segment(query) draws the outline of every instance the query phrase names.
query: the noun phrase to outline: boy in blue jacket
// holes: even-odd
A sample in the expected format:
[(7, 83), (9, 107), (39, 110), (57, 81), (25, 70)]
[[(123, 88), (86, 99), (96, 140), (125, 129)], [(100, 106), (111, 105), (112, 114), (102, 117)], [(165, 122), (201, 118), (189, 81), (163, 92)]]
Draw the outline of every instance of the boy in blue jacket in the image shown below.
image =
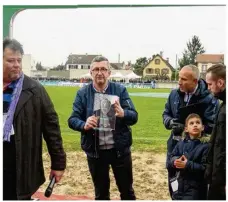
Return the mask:
[(170, 180), (173, 191), (172, 198), (174, 200), (206, 200), (207, 190), (207, 184), (204, 178), (205, 167), (206, 161), (206, 156), (208, 149), (208, 144), (209, 138), (203, 135), (202, 133), (204, 129), (201, 118), (198, 114), (190, 114), (187, 118), (185, 122), (185, 135), (184, 139), (178, 142), (171, 155), (171, 157), (168, 163), (168, 166), (174, 168), (176, 171), (176, 176)]

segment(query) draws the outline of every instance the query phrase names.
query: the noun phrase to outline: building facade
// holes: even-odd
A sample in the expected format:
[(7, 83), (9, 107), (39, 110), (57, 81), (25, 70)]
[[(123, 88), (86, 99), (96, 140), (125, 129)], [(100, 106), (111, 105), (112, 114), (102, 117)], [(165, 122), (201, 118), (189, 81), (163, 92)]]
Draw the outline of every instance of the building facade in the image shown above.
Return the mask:
[(222, 63), (224, 63), (224, 54), (198, 54), (196, 57), (196, 64), (199, 70), (201, 78), (204, 78), (205, 79), (206, 72), (208, 68), (215, 64)]
[(169, 62), (169, 61), (168, 57), (166, 60), (159, 54), (155, 55), (153, 57), (144, 68), (143, 73), (143, 77), (147, 77), (152, 79), (163, 80), (171, 80), (172, 73), (174, 70), (174, 69)]

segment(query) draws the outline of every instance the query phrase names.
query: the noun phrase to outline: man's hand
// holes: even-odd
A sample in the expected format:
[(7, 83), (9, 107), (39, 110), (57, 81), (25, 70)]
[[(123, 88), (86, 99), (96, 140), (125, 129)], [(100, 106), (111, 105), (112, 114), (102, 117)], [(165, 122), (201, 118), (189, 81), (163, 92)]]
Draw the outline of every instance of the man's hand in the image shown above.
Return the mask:
[(52, 176), (55, 176), (55, 182), (58, 183), (62, 177), (64, 172), (64, 169), (63, 171), (51, 170), (49, 178), (51, 181)]
[(186, 167), (187, 159), (183, 154), (180, 158), (175, 160), (174, 162), (174, 166), (179, 169), (182, 169)]
[(170, 122), (170, 127), (172, 130), (174, 134), (178, 134), (179, 135), (183, 132), (184, 128), (184, 124), (182, 124), (178, 122), (177, 121), (176, 119), (172, 119)]
[(95, 116), (95, 115), (92, 116), (88, 117), (85, 124), (84, 129), (85, 130), (89, 130), (95, 127), (97, 127), (98, 118), (100, 118)]
[(116, 114), (114, 115), (117, 117), (124, 117), (124, 111), (121, 106), (119, 102), (119, 100), (115, 100), (114, 106)]

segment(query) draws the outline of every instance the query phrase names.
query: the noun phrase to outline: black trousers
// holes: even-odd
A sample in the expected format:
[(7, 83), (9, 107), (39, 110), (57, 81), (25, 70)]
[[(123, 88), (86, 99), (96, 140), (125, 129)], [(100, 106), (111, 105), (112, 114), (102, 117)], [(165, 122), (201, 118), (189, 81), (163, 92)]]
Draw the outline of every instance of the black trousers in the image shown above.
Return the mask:
[[(17, 196), (16, 187), (16, 151), (15, 147), (14, 136), (11, 136), (11, 141), (9, 142), (3, 142), (3, 200), (18, 200)], [(24, 200), (29, 200), (32, 198), (30, 197)]]
[(15, 147), (14, 138), (15, 137), (11, 136), (11, 142), (3, 142), (3, 200), (17, 200), (16, 187), (16, 154)]
[(136, 199), (132, 185), (133, 183), (132, 162), (131, 153), (126, 154), (120, 157), (117, 157), (117, 153), (115, 149), (111, 149), (109, 150), (100, 150), (100, 155), (98, 159), (87, 157), (88, 162), (89, 170), (91, 174), (95, 188), (95, 200), (110, 200), (110, 191), (109, 193), (110, 185), (109, 170), (111, 165), (114, 175), (118, 189), (120, 193), (121, 200), (136, 200)]
[(208, 196), (208, 198), (206, 199), (211, 200), (226, 200), (226, 195), (225, 186), (211, 184), (209, 187)]

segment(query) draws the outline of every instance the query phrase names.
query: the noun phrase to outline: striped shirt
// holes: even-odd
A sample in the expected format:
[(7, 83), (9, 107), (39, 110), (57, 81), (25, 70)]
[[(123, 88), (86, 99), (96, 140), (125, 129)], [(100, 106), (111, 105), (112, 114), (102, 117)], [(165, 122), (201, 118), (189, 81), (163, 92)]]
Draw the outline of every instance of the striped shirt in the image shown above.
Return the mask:
[(192, 96), (196, 91), (198, 87), (198, 83), (197, 85), (192, 93), (186, 93), (185, 91), (184, 101), (186, 104), (187, 105), (188, 105)]
[[(18, 80), (11, 82), (3, 91), (3, 125), (5, 121), (5, 117), (6, 118), (10, 105), (10, 104), (12, 100), (12, 96), (14, 89), (15, 88), (17, 83), (19, 79)], [(14, 133), (14, 131), (13, 126), (11, 132), (11, 137), (13, 137)], [(14, 144), (14, 141), (10, 142), (13, 144)]]

